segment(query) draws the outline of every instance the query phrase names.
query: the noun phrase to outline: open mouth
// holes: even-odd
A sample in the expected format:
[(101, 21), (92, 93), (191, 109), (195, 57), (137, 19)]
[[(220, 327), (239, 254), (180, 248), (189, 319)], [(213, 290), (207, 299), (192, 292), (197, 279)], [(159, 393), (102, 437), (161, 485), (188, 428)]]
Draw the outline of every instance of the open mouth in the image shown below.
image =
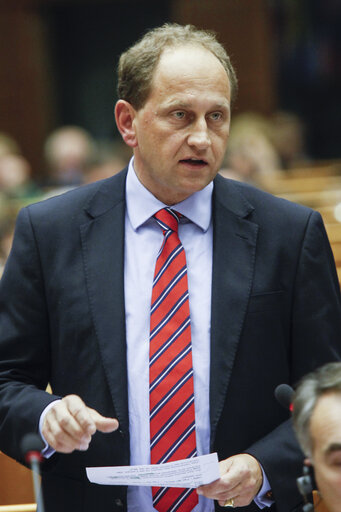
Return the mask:
[(184, 163), (188, 165), (196, 166), (200, 167), (199, 166), (207, 165), (207, 163), (206, 161), (201, 159), (197, 159), (190, 158), (188, 159), (179, 160), (181, 161), (179, 162)]

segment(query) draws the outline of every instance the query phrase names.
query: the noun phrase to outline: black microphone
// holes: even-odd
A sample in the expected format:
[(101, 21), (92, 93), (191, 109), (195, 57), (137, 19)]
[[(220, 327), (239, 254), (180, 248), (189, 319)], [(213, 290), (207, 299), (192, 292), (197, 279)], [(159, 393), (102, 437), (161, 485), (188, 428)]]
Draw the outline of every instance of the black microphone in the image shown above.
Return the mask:
[(275, 392), (274, 393), (277, 400), (283, 408), (289, 409), (292, 413), (293, 409), (293, 405), (294, 391), (292, 387), (287, 384), (280, 384), (275, 388)]
[(35, 499), (37, 503), (37, 510), (40, 512), (44, 512), (44, 505), (42, 495), (40, 488), (39, 476), (40, 474), (40, 464), (43, 459), (41, 451), (44, 447), (44, 443), (38, 434), (34, 433), (29, 433), (24, 436), (21, 442), (21, 450), (27, 464), (31, 467), (32, 473), (33, 482)]

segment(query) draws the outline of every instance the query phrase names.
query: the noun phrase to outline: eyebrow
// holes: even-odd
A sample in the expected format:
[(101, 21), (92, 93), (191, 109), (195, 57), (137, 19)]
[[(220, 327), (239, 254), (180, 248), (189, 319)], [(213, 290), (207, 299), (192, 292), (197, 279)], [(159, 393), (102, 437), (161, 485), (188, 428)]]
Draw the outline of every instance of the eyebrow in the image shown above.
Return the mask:
[(341, 443), (331, 443), (327, 448), (325, 452), (327, 456), (328, 455), (336, 451), (341, 451)]
[[(168, 108), (178, 108), (191, 109), (193, 105), (191, 103), (182, 101), (178, 101), (174, 100), (176, 101), (171, 101), (165, 105), (167, 109)], [(221, 109), (225, 109), (230, 110), (230, 103), (227, 99), (225, 104), (225, 102), (217, 103), (213, 105), (212, 111)]]

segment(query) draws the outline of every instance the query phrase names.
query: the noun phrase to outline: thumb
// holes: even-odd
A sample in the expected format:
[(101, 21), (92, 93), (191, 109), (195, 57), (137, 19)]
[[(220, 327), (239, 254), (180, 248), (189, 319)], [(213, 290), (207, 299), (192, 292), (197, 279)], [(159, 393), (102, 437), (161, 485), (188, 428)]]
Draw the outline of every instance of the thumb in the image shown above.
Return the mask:
[(219, 462), (219, 468), (221, 477), (227, 473), (230, 470), (233, 463), (233, 459), (231, 456), (230, 458), (223, 460)]
[(109, 433), (114, 431), (118, 429), (119, 424), (118, 419), (105, 417), (98, 413), (96, 410), (89, 408), (89, 411), (92, 418), (95, 424), (96, 428), (96, 430), (98, 430), (104, 433)]

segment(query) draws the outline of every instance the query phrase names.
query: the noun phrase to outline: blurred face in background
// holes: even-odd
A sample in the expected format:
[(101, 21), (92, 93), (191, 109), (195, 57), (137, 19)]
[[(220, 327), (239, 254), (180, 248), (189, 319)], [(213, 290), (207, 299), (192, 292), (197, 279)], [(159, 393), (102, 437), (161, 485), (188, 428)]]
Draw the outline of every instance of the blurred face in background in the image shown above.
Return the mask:
[(317, 486), (322, 497), (329, 512), (340, 512), (341, 508), (341, 393), (331, 392), (320, 397), (314, 409), (310, 424), (310, 429), (313, 445), (312, 454), (312, 458)]
[(0, 190), (11, 190), (21, 186), (28, 182), (30, 178), (31, 173), (31, 169), (30, 165), (27, 160), (23, 157), (19, 155), (12, 155), (11, 154), (0, 157)]

